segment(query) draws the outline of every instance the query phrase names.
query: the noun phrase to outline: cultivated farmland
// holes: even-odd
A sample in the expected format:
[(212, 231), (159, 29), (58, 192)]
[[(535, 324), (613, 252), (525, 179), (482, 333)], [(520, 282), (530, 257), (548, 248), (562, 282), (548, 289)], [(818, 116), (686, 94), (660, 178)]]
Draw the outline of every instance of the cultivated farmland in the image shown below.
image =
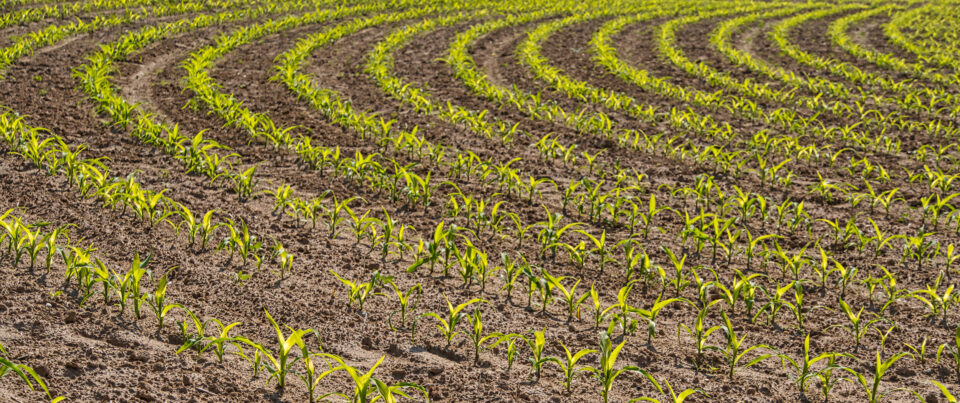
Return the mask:
[(487, 1), (81, 0), (0, 0), (0, 401), (518, 402), (954, 401), (960, 385), (960, 146), (960, 2), (946, 1), (729, 2), (717, 1)]

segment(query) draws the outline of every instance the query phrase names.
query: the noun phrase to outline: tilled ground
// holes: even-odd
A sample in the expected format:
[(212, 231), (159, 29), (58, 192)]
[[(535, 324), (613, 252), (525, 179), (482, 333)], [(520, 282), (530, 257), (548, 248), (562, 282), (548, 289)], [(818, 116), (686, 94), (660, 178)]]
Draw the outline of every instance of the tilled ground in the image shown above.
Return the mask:
[[(258, 270), (226, 252), (214, 251), (218, 238), (202, 250), (169, 224), (147, 225), (125, 210), (109, 210), (96, 200), (82, 199), (62, 177), (45, 175), (5, 148), (0, 165), (0, 212), (15, 208), (27, 223), (71, 224), (70, 241), (92, 246), (107, 266), (124, 271), (136, 254), (153, 257), (150, 267), (157, 276), (170, 270), (169, 300), (184, 305), (199, 317), (240, 324), (232, 333), (272, 347), (277, 338), (263, 311), (290, 328), (316, 330), (306, 340), (311, 350), (333, 353), (366, 370), (383, 358), (375, 377), (390, 383), (414, 382), (426, 388), (432, 401), (599, 401), (599, 382), (585, 374), (577, 375), (567, 392), (559, 366), (547, 363), (538, 379), (531, 373), (528, 347), (521, 342), (511, 367), (505, 345), (482, 351), (476, 363), (471, 343), (463, 333), (448, 345), (427, 316), (391, 330), (398, 304), (391, 288), (371, 297), (361, 311), (347, 306), (345, 287), (330, 271), (349, 279), (367, 279), (375, 270), (393, 277), (400, 289), (423, 285), (415, 313), (444, 313), (448, 306), (481, 297), (485, 332), (522, 333), (545, 329), (548, 356), (561, 356), (560, 342), (574, 350), (597, 349), (599, 338), (587, 301), (571, 320), (559, 299), (543, 310), (535, 295), (530, 303), (522, 284), (508, 296), (501, 277), (491, 278), (484, 291), (451, 275), (407, 273), (411, 255), (382, 257), (368, 241), (354, 242), (346, 231), (335, 239), (325, 230), (277, 213), (267, 193), (242, 202), (222, 184), (186, 172), (178, 162), (155, 147), (142, 143), (100, 116), (72, 73), (89, 55), (129, 30), (190, 16), (147, 20), (72, 37), (18, 61), (4, 73), (0, 103), (74, 145), (85, 144), (87, 157), (101, 157), (118, 178), (133, 174), (146, 187), (159, 190), (194, 211), (218, 210), (217, 216), (245, 221), (268, 248), (276, 238), (296, 257), (293, 270), (283, 279), (269, 260)], [(179, 310), (159, 329), (151, 311), (139, 320), (96, 295), (81, 306), (75, 286), (65, 283), (59, 261), (52, 269), (13, 267), (9, 256), (0, 260), (0, 341), (14, 361), (33, 367), (55, 394), (76, 401), (304, 401), (306, 386), (291, 374), (287, 390), (279, 391), (262, 370), (258, 375), (232, 345), (222, 363), (211, 353), (175, 352), (184, 341), (176, 324), (188, 318)], [(955, 391), (957, 372), (934, 362), (936, 346), (953, 341), (956, 312), (950, 312), (945, 324), (927, 318), (920, 301), (905, 297), (882, 313), (880, 288), (872, 296), (859, 280), (881, 277), (877, 264), (896, 271), (901, 289), (922, 290), (936, 278), (943, 265), (901, 263), (898, 248), (874, 253), (831, 244), (833, 233), (819, 219), (844, 221), (854, 216), (862, 228), (869, 228), (868, 217), (892, 235), (928, 231), (914, 210), (928, 189), (901, 176), (902, 167), (918, 173), (924, 166), (907, 151), (869, 155), (896, 175), (882, 190), (897, 188), (904, 201), (890, 212), (823, 199), (806, 191), (818, 174), (858, 184), (853, 174), (822, 160), (796, 164), (797, 184), (788, 190), (775, 189), (751, 176), (715, 175), (720, 191), (764, 194), (772, 205), (788, 200), (805, 203), (810, 229), (776, 229), (773, 217), (762, 225), (743, 224), (756, 234), (777, 232), (787, 253), (814, 252), (819, 239), (838, 261), (862, 269), (842, 298), (866, 316), (884, 315), (859, 345), (838, 326), (850, 325), (836, 306), (841, 291), (834, 285), (805, 284), (805, 331), (800, 330), (785, 307), (772, 325), (751, 315), (769, 298), (761, 295), (751, 313), (741, 304), (725, 311), (748, 344), (762, 343), (790, 357), (799, 357), (806, 335), (815, 354), (828, 351), (849, 354), (841, 363), (863, 373), (872, 372), (880, 337), (885, 337), (884, 359), (928, 339), (927, 362), (905, 357), (883, 379), (883, 389), (910, 388), (929, 401), (944, 401), (929, 380), (939, 380)], [(543, 199), (532, 202), (470, 177), (455, 181), (459, 191), (498, 203), (528, 225), (545, 220), (544, 207), (584, 224), (579, 229), (617, 241), (628, 238), (629, 229), (606, 222), (590, 222), (572, 206), (561, 208), (563, 188), (582, 178), (602, 179), (588, 168), (541, 159), (532, 143), (547, 133), (578, 145), (578, 152), (597, 153), (600, 167), (627, 166), (647, 175), (645, 190), (662, 206), (695, 213), (693, 202), (670, 191), (715, 170), (695, 161), (616, 147), (615, 141), (583, 133), (562, 122), (532, 119), (526, 111), (476, 95), (459, 80), (444, 59), (457, 35), (493, 16), (434, 30), (416, 37), (395, 53), (395, 74), (435, 97), (513, 123), (534, 136), (506, 145), (434, 115), (419, 114), (383, 92), (365, 70), (368, 55), (388, 34), (423, 19), (371, 27), (315, 51), (305, 67), (316, 87), (335, 90), (356, 109), (395, 119), (399, 128), (417, 128), (427, 139), (501, 165), (521, 156), (515, 167), (528, 176), (553, 179), (560, 188), (544, 187)], [(264, 191), (288, 183), (307, 200), (329, 189), (338, 195), (363, 197), (353, 208), (379, 218), (387, 214), (429, 239), (440, 221), (466, 223), (444, 213), (452, 184), (440, 185), (430, 208), (413, 207), (352, 180), (303, 168), (293, 153), (272, 149), (203, 108), (187, 107), (194, 94), (183, 86), (187, 74), (181, 63), (200, 47), (215, 43), (218, 34), (268, 20), (261, 17), (188, 32), (156, 42), (120, 62), (112, 80), (123, 97), (188, 133), (203, 132), (240, 155), (242, 169), (256, 164)], [(636, 365), (679, 390), (698, 387), (710, 397), (694, 396), (695, 401), (798, 401), (802, 398), (780, 358), (767, 359), (728, 378), (721, 354), (713, 350), (698, 360), (692, 340), (677, 325), (692, 326), (698, 315), (696, 285), (675, 293), (694, 302), (669, 304), (656, 322), (656, 337), (648, 342), (645, 323), (634, 335), (614, 331), (615, 342), (627, 341), (616, 366)], [(350, 129), (336, 125), (273, 78), (277, 56), (296, 45), (300, 38), (350, 21), (346, 19), (288, 30), (245, 45), (217, 61), (210, 77), (247, 107), (326, 146), (339, 146), (344, 154), (376, 153), (403, 166), (417, 161), (406, 154), (389, 151)], [(620, 128), (652, 134), (675, 130), (663, 122), (648, 123), (556, 91), (521, 64), (516, 50), (533, 27), (554, 21), (552, 17), (488, 33), (470, 49), (477, 66), (494, 84), (539, 94), (568, 111), (601, 110)], [(626, 83), (597, 65), (590, 50), (592, 35), (608, 18), (579, 22), (544, 41), (543, 56), (571, 78), (631, 96), (639, 103), (706, 113), (746, 134), (777, 128), (727, 111), (686, 104)], [(512, 237), (485, 236), (473, 241), (498, 266), (501, 255), (521, 254), (571, 284), (580, 279), (578, 294), (594, 286), (606, 307), (615, 302), (625, 279), (619, 264), (609, 264), (602, 275), (595, 261), (578, 268), (562, 251), (556, 258), (540, 257), (535, 233), (520, 244)], [(687, 267), (706, 281), (722, 280), (725, 284), (748, 265), (743, 255), (712, 257), (709, 245), (699, 251), (676, 237), (685, 227), (679, 215), (662, 213), (649, 236), (638, 242), (669, 274), (670, 262), (662, 247), (688, 252)], [(716, 87), (688, 74), (659, 55), (653, 33), (667, 18), (626, 28), (614, 38), (624, 61), (692, 91), (717, 92)], [(727, 17), (703, 20), (680, 29), (677, 42), (690, 60), (705, 62), (739, 79), (770, 80), (732, 63), (709, 43), (709, 35)], [(768, 42), (773, 19), (734, 36), (735, 46), (809, 76), (837, 78), (790, 60)], [(628, 372), (616, 381), (611, 402), (658, 394), (642, 375)], [(676, 291), (645, 280), (629, 295), (629, 304), (643, 309)], [(40, 399), (15, 376), (0, 378), (0, 400), (24, 402)], [(870, 19), (855, 33), (862, 46), (893, 52), (893, 45), (879, 42), (881, 19)], [(791, 280), (774, 262), (762, 265), (755, 259), (749, 271), (766, 275), (758, 280), (771, 290)], [(865, 401), (863, 388), (852, 382), (839, 382), (831, 395), (832, 400)], [(793, 36), (799, 42), (819, 37), (836, 16), (804, 24)], [(859, 60), (814, 40), (803, 50), (855, 63)], [(354, 384), (339, 372), (322, 382), (319, 390), (349, 392)], [(5, 36), (20, 35), (61, 19), (0, 30)], [(410, 170), (448, 180), (448, 169), (420, 165)], [(947, 225), (934, 231), (943, 246), (959, 239)], [(910, 135), (904, 148), (943, 140)], [(818, 381), (810, 381), (807, 397), (820, 402)], [(679, 136), (701, 146), (711, 141), (688, 132)], [(722, 324), (718, 307), (707, 316), (708, 327)], [(914, 395), (890, 391), (887, 401), (908, 401)], [(717, 330), (707, 344), (722, 347), (723, 330)], [(821, 262), (817, 256), (804, 270), (810, 279)], [(874, 66), (867, 71), (897, 79), (905, 78)], [(582, 365), (599, 366), (597, 354), (585, 356)], [(824, 117), (826, 124), (850, 124), (845, 118)], [(241, 284), (236, 281), (237, 270), (253, 275)], [(708, 299), (720, 298), (718, 288), (711, 288)], [(457, 329), (468, 331), (466, 317)], [(606, 190), (615, 180), (604, 177)]]

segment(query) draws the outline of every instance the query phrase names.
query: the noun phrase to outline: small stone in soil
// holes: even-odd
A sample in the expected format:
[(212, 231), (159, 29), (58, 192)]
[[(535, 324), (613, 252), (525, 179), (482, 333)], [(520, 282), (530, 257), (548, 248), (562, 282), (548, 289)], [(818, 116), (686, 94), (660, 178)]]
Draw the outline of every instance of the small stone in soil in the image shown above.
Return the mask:
[(46, 366), (42, 365), (37, 366), (33, 367), (33, 370), (39, 375), (44, 378), (49, 378), (50, 376), (49, 371)]

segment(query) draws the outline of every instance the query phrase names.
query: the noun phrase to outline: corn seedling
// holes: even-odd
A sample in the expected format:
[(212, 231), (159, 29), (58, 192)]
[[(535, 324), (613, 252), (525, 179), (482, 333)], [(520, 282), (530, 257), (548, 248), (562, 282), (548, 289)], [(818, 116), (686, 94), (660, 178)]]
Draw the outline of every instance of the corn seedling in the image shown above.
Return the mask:
[(163, 330), (164, 320), (173, 309), (181, 309), (184, 307), (179, 304), (166, 304), (166, 293), (169, 273), (176, 268), (172, 268), (163, 274), (156, 283), (156, 288), (154, 292), (146, 294), (145, 298), (152, 311), (154, 311), (158, 324), (158, 329)]
[(719, 351), (723, 354), (729, 366), (729, 376), (732, 380), (736, 370), (746, 368), (755, 365), (765, 359), (774, 355), (772, 354), (762, 354), (741, 365), (740, 362), (747, 354), (756, 349), (765, 349), (773, 351), (773, 348), (763, 344), (751, 345), (744, 345), (746, 335), (738, 339), (732, 323), (724, 310), (720, 312), (725, 322), (721, 329), (726, 333), (727, 341), (725, 348)]
[(373, 273), (370, 280), (366, 282), (362, 282), (358, 280), (352, 281), (345, 279), (333, 270), (329, 271), (348, 288), (348, 307), (357, 309), (357, 311), (363, 313), (363, 305), (369, 297), (376, 295), (383, 295), (376, 291), (386, 284), (393, 282), (393, 276), (383, 276), (377, 270)]
[(841, 368), (837, 363), (837, 355), (833, 355), (828, 358), (827, 366), (817, 373), (817, 377), (820, 384), (820, 391), (824, 398), (825, 403), (829, 401), (829, 396), (834, 387), (842, 380), (847, 380), (846, 378), (836, 377), (834, 375), (834, 370)]
[(537, 227), (542, 227), (538, 233), (537, 237), (541, 244), (539, 255), (541, 258), (545, 257), (548, 249), (551, 251), (551, 258), (556, 256), (557, 246), (560, 242), (564, 233), (569, 230), (583, 224), (579, 223), (572, 223), (562, 226), (560, 223), (563, 217), (560, 213), (553, 214), (544, 205), (548, 220), (536, 223)]
[(951, 343), (945, 343), (940, 345), (937, 350), (936, 359), (937, 366), (941, 365), (941, 359), (945, 360), (948, 353), (951, 357), (951, 366), (959, 380), (960, 378), (960, 327), (959, 325), (954, 333), (954, 338)]
[(827, 328), (837, 327), (844, 330), (854, 337), (855, 345), (855, 350), (858, 350), (863, 337), (869, 330), (872, 325), (882, 320), (881, 318), (877, 317), (871, 321), (863, 317), (864, 308), (862, 307), (855, 314), (852, 308), (842, 299), (838, 301), (842, 311), (843, 311), (850, 324), (849, 326), (841, 325), (833, 325)]
[(530, 336), (518, 335), (514, 336), (524, 341), (530, 349), (531, 353), (529, 360), (531, 367), (531, 371), (535, 377), (535, 380), (539, 380), (543, 366), (545, 363), (549, 362), (549, 358), (544, 356), (546, 346), (545, 329), (543, 330), (535, 331), (531, 331), (532, 335)]
[[(181, 334), (185, 340), (176, 353), (178, 354), (189, 349), (196, 349), (198, 357), (206, 351), (212, 349), (219, 363), (223, 363), (223, 359), (227, 345), (232, 345), (239, 350), (238, 338), (230, 336), (230, 331), (235, 327), (242, 325), (242, 322), (236, 322), (225, 325), (218, 319), (212, 318), (206, 321), (202, 321), (192, 312), (183, 308), (187, 315), (192, 320), (196, 333), (187, 337), (186, 330), (187, 323), (181, 323)], [(217, 326), (216, 332), (209, 335), (206, 334), (211, 323)]]
[(601, 384), (601, 400), (605, 403), (609, 402), (609, 395), (617, 378), (625, 372), (637, 372), (641, 374), (656, 385), (654, 378), (646, 371), (636, 366), (625, 366), (619, 369), (615, 368), (617, 359), (620, 352), (626, 344), (626, 340), (615, 346), (606, 332), (600, 332), (600, 346), (599, 351), (600, 359), (599, 366), (595, 368), (591, 368), (591, 371)]
[(633, 311), (640, 315), (644, 319), (647, 321), (647, 336), (648, 334), (647, 344), (652, 346), (652, 341), (656, 336), (657, 329), (656, 328), (657, 320), (661, 311), (669, 305), (676, 302), (682, 302), (687, 303), (693, 306), (693, 303), (683, 298), (672, 298), (664, 300), (661, 300), (662, 294), (652, 304), (649, 309), (638, 308), (634, 308)]
[[(339, 202), (337, 198), (334, 194), (332, 197), (333, 201), (332, 206), (327, 209), (325, 213), (327, 217), (327, 224), (330, 234), (329, 239), (336, 239), (338, 235), (338, 230), (341, 224), (346, 220), (348, 215), (356, 219), (355, 214), (349, 206), (349, 203), (356, 200), (366, 201), (359, 197), (351, 197)], [(345, 212), (347, 216), (344, 215)]]
[(180, 215), (182, 220), (179, 228), (185, 225), (189, 238), (189, 245), (193, 246), (199, 237), (200, 243), (200, 251), (206, 250), (206, 245), (213, 236), (217, 229), (227, 224), (225, 223), (213, 224), (213, 216), (216, 210), (210, 210), (198, 221), (191, 211), (182, 205)]
[[(428, 312), (420, 315), (420, 317), (425, 316), (435, 318), (438, 322), (437, 327), (447, 342), (446, 346), (449, 348), (454, 337), (462, 332), (454, 330), (465, 315), (462, 311), (471, 305), (477, 303), (487, 303), (487, 301), (479, 298), (472, 299), (455, 307), (454, 307), (444, 293), (445, 302), (447, 302), (448, 310), (445, 317), (441, 317), (438, 313)], [(415, 322), (413, 329), (417, 326)]]
[(251, 257), (258, 262), (257, 267), (260, 268), (261, 257), (257, 254), (262, 247), (262, 242), (256, 235), (251, 235), (248, 227), (245, 221), (241, 220), (239, 226), (232, 220), (228, 219), (226, 227), (229, 229), (229, 235), (221, 241), (216, 250), (230, 249), (230, 259), (232, 260), (234, 254), (239, 255), (244, 266)]
[[(882, 360), (879, 349), (876, 353), (876, 363), (873, 369), (872, 380), (868, 380), (866, 376), (850, 368), (842, 368), (854, 376), (856, 381), (863, 387), (866, 392), (869, 403), (878, 403), (891, 390), (881, 390), (880, 386), (884, 375), (895, 363), (904, 357), (911, 354), (907, 352), (902, 352), (894, 355), (886, 360)], [(898, 388), (893, 390), (908, 390), (904, 388)]]
[(576, 294), (576, 289), (580, 282), (579, 278), (569, 289), (563, 286), (562, 281), (567, 277), (554, 277), (545, 270), (542, 273), (551, 288), (560, 291), (562, 300), (566, 303), (567, 309), (567, 321), (572, 320), (574, 313), (580, 314), (579, 313), (580, 306), (590, 294), (586, 293), (578, 297)]
[(585, 349), (578, 351), (574, 354), (569, 349), (562, 341), (557, 342), (563, 349), (566, 357), (548, 357), (547, 361), (556, 365), (560, 368), (564, 376), (564, 387), (569, 394), (573, 379), (579, 372), (592, 372), (594, 368), (582, 366), (578, 367), (577, 364), (585, 355), (596, 353), (596, 350)]
[(261, 357), (267, 358), (266, 368), (270, 375), (268, 382), (273, 381), (277, 381), (277, 386), (280, 390), (284, 390), (286, 386), (286, 377), (296, 360), (291, 354), (295, 347), (301, 350), (305, 348), (305, 337), (312, 333), (319, 339), (319, 335), (314, 329), (294, 329), (288, 326), (289, 334), (285, 335), (283, 330), (266, 310), (264, 310), (265, 315), (274, 329), (277, 335), (278, 349), (275, 353), (262, 345), (250, 341), (246, 339), (239, 340), (258, 350)]
[(400, 317), (399, 327), (404, 327), (407, 315), (413, 311), (415, 311), (419, 303), (419, 300), (422, 295), (422, 288), (419, 283), (411, 287), (407, 291), (403, 292), (395, 282), (389, 282), (390, 286), (394, 289), (400, 308), (392, 312), (388, 318), (388, 324), (392, 330), (396, 331), (397, 329), (392, 322), (395, 315), (399, 313)]
[(383, 356), (365, 373), (347, 364), (341, 357), (326, 353), (318, 353), (320, 356), (331, 359), (339, 365), (327, 370), (319, 376), (318, 380), (336, 371), (344, 371), (348, 373), (354, 384), (354, 392), (350, 395), (339, 393), (331, 393), (320, 396), (319, 399), (324, 400), (329, 396), (339, 396), (351, 402), (362, 403), (372, 403), (377, 401), (390, 402), (397, 402), (397, 396), (409, 397), (403, 389), (409, 388), (422, 392), (427, 402), (430, 398), (425, 388), (414, 383), (408, 382), (401, 382), (393, 385), (389, 385), (380, 380), (373, 377), (373, 373), (382, 362), (386, 356)]
[[(303, 374), (298, 373), (296, 374), (304, 383), (307, 389), (308, 402), (312, 403), (318, 400), (317, 391), (320, 382), (327, 376), (336, 372), (333, 366), (326, 362), (329, 370), (318, 373), (318, 369), (314, 358), (327, 358), (321, 353), (312, 353), (305, 344), (301, 348), (301, 356), (304, 364)], [(335, 395), (334, 392), (323, 396), (324, 397)]]
[(481, 311), (480, 309), (475, 309), (472, 315), (467, 315), (467, 319), (471, 326), (471, 330), (467, 334), (471, 341), (474, 347), (474, 364), (475, 366), (479, 364), (479, 354), (485, 343), (492, 339), (498, 341), (502, 339), (503, 335), (499, 333), (491, 333), (484, 336), (483, 329)]
[(255, 194), (255, 189), (259, 184), (260, 180), (256, 176), (256, 172), (257, 166), (255, 165), (250, 167), (241, 173), (231, 176), (230, 178), (233, 184), (233, 191), (237, 194), (240, 201), (245, 201), (254, 196)]
[(700, 370), (704, 355), (708, 351), (722, 351), (720, 347), (708, 345), (709, 336), (714, 332), (722, 329), (723, 327), (719, 325), (708, 328), (705, 323), (710, 306), (720, 301), (718, 300), (700, 309), (694, 323), (692, 328), (682, 323), (678, 323), (677, 328), (677, 339), (679, 344), (681, 341), (681, 330), (684, 330), (694, 341), (696, 355), (695, 364), (697, 371)]
[[(788, 376), (798, 389), (801, 396), (805, 396), (807, 385), (810, 380), (817, 378), (822, 371), (834, 369), (843, 367), (834, 367), (829, 364), (836, 364), (833, 359), (837, 356), (849, 356), (845, 354), (831, 353), (821, 353), (815, 357), (811, 357), (810, 344), (810, 337), (808, 333), (804, 340), (802, 348), (802, 355), (795, 359), (785, 354), (777, 354), (781, 360), (782, 367), (786, 370), (788, 365), (792, 368), (792, 372), (787, 373)], [(814, 366), (817, 362), (827, 360), (828, 364), (820, 369), (814, 369)]]
[[(696, 393), (698, 393), (706, 397), (710, 397), (711, 396), (701, 389), (697, 388), (693, 389), (686, 389), (678, 393), (673, 389), (671, 384), (666, 380), (663, 382), (667, 389), (669, 400), (661, 400), (647, 397), (643, 397), (629, 400), (629, 403), (639, 402), (662, 403), (684, 403), (686, 399)], [(651, 381), (654, 382), (655, 386), (661, 393), (666, 394), (661, 386), (651, 377)]]
[(946, 290), (941, 293), (939, 289), (943, 278), (943, 272), (937, 278), (933, 285), (927, 285), (926, 289), (916, 291), (910, 294), (911, 297), (921, 301), (928, 311), (928, 316), (934, 318), (941, 315), (941, 325), (946, 326), (947, 313), (952, 306), (957, 303), (958, 298), (960, 298), (960, 293), (955, 293), (953, 285), (948, 286)]

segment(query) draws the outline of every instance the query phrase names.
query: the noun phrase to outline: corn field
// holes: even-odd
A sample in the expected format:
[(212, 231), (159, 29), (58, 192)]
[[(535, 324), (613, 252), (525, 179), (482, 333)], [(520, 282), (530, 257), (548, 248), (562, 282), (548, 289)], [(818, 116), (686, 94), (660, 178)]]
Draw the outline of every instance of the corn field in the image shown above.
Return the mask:
[(960, 2), (953, 0), (720, 1), (272, 0), (0, 0), (0, 377), (0, 402), (184, 401), (345, 402), (956, 402), (960, 392), (960, 200), (960, 78)]

